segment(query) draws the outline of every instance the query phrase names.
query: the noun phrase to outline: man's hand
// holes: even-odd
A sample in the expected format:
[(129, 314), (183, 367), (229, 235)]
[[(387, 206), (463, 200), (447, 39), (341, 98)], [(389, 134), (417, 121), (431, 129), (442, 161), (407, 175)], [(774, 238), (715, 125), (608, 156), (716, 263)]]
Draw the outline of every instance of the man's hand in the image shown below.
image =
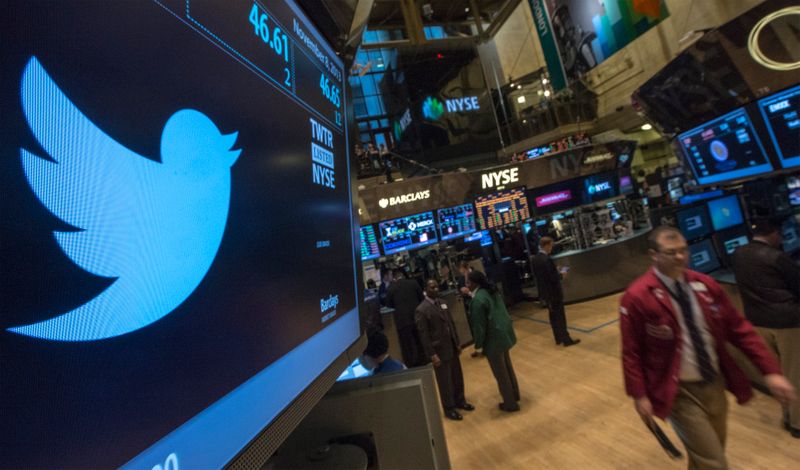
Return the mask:
[(796, 392), (794, 388), (784, 376), (779, 374), (769, 374), (764, 377), (766, 384), (774, 398), (783, 405), (785, 406), (796, 400), (797, 398)]
[(634, 400), (636, 412), (637, 411), (644, 423), (650, 427), (653, 422), (653, 410), (651, 402), (647, 396), (642, 397)]
[(441, 365), (441, 361), (438, 355), (434, 354), (431, 358), (432, 364), (433, 362), (434, 367), (438, 367)]

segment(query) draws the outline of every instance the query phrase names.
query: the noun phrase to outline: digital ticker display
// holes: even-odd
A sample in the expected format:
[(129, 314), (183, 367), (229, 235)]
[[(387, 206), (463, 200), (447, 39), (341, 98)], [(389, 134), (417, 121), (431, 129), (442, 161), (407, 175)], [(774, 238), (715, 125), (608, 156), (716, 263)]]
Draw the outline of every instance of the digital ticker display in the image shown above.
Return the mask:
[(740, 108), (678, 136), (678, 141), (682, 149), (698, 183), (702, 185), (747, 177), (769, 172), (773, 170), (758, 136), (755, 132), (749, 117), (744, 108)]
[(480, 230), (484, 230), (507, 225), (531, 218), (527, 200), (524, 189), (512, 189), (478, 197), (475, 202), (478, 218), (478, 226)]
[(423, 213), (382, 222), (379, 225), (384, 252), (387, 255), (425, 246), (438, 242), (433, 212)]
[(3, 188), (0, 215), (2, 386), (0, 392), (3, 468), (224, 468), (289, 407), (298, 406), (300, 394), (358, 339), (357, 263), (349, 172), (344, 64), (302, 11), (290, 0), (171, 0), (52, 2), (4, 1), (0, 29), (4, 65), (0, 70), (0, 183)]
[(361, 255), (361, 260), (369, 260), (377, 258), (381, 256), (378, 242), (373, 225), (369, 225), (360, 227)]
[(475, 231), (475, 213), (472, 204), (467, 204), (438, 210), (437, 213), (441, 240), (446, 240), (456, 238), (467, 235)]
[(758, 101), (759, 107), (770, 134), (771, 139), (781, 162), (783, 168), (791, 168), (800, 166), (800, 85)]

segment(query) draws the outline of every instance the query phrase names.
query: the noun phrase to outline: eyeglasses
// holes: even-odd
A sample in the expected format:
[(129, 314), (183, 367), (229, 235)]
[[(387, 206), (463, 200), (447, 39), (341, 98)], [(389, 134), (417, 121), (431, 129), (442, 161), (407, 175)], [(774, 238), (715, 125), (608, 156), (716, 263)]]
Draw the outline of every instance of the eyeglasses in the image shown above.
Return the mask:
[(679, 254), (683, 255), (687, 255), (691, 252), (690, 251), (688, 247), (684, 247), (680, 248), (667, 250), (659, 250), (658, 253), (660, 253), (666, 256), (670, 257), (674, 257)]

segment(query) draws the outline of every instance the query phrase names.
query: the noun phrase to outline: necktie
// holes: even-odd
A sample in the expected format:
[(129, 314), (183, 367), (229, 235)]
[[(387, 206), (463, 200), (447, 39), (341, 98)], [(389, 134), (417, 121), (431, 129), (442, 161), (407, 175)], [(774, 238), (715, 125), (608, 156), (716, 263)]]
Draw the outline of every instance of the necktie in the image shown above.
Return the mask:
[(702, 378), (707, 382), (713, 381), (716, 375), (716, 372), (711, 361), (692, 311), (691, 303), (686, 292), (682, 288), (680, 282), (675, 282), (675, 298), (681, 309), (686, 327), (687, 327), (695, 353)]

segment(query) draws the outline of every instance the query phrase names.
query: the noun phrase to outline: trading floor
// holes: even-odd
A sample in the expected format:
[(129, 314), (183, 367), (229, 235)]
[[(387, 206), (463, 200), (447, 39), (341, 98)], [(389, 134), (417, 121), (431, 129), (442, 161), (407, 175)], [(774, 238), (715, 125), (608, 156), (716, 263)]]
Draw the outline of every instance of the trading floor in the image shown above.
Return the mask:
[[(458, 422), (443, 420), (453, 469), (521, 468), (540, 469), (684, 469), (687, 461), (671, 461), (639, 419), (630, 400), (624, 393), (620, 359), (620, 345), (617, 308), (620, 295), (613, 295), (566, 307), (572, 336), (582, 340), (581, 344), (570, 348), (556, 347), (553, 343), (546, 310), (533, 303), (521, 303), (511, 309), (518, 341), (511, 353), (522, 392), (521, 413), (504, 413), (497, 409), (499, 395), (487, 361), (469, 357), (469, 349), (462, 354), (467, 397), (477, 408)], [(727, 456), (732, 470), (796, 469), (800, 460), (800, 444), (780, 427), (780, 407), (774, 400), (757, 392), (755, 398), (745, 406), (738, 406), (729, 393), (729, 410)], [(661, 425), (682, 452), (683, 448), (669, 425)]]

